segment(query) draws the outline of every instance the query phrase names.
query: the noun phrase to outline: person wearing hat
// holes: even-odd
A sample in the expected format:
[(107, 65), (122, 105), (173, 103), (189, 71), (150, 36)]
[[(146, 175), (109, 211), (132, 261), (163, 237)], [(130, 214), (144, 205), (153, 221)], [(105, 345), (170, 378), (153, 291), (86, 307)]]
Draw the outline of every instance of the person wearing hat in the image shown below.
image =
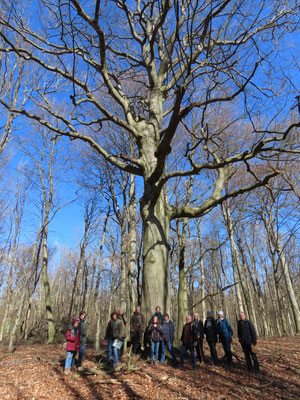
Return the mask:
[(219, 335), (219, 340), (222, 344), (225, 354), (229, 368), (232, 368), (232, 359), (231, 346), (232, 334), (233, 332), (228, 320), (225, 317), (224, 319), (224, 315), (223, 311), (219, 311), (218, 313), (217, 326), (217, 331)]
[(67, 339), (66, 347), (67, 355), (65, 361), (65, 365), (64, 372), (67, 376), (70, 373), (72, 368), (74, 367), (76, 354), (79, 350), (80, 346), (80, 340), (79, 321), (76, 317), (72, 322), (72, 328), (68, 329), (67, 333), (66, 334), (66, 341)]
[(206, 339), (210, 349), (211, 358), (213, 365), (217, 365), (218, 362), (216, 349), (217, 337), (217, 327), (215, 319), (212, 317), (212, 313), (211, 311), (207, 311), (206, 316), (207, 314), (207, 317), (204, 324), (204, 333), (206, 337)]
[(238, 333), (239, 341), (242, 347), (245, 357), (247, 365), (248, 372), (253, 372), (253, 365), (251, 359), (252, 358), (254, 365), (254, 369), (256, 373), (260, 372), (258, 359), (255, 352), (253, 351), (257, 341), (255, 329), (253, 324), (250, 320), (246, 319), (245, 313), (241, 311), (239, 314), (240, 318), (238, 322)]

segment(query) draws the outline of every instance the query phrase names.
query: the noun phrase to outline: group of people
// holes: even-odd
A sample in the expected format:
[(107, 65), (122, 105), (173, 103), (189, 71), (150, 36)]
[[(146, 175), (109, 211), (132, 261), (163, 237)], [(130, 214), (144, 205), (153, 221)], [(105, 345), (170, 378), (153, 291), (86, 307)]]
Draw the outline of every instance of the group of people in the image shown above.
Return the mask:
[[(203, 348), (203, 341), (205, 336), (209, 346), (212, 364), (217, 365), (218, 361), (216, 346), (218, 341), (222, 344), (229, 369), (232, 368), (232, 359), (231, 344), (233, 332), (229, 322), (224, 316), (223, 311), (219, 311), (217, 320), (213, 318), (212, 312), (207, 311), (207, 317), (203, 325), (198, 313), (194, 313), (193, 318), (189, 315), (186, 316), (185, 323), (182, 329), (180, 352), (180, 366), (184, 368), (184, 362), (188, 352), (191, 354), (193, 370), (196, 370), (196, 362), (195, 349), (199, 361), (202, 366), (205, 360)], [(157, 365), (158, 361), (164, 364), (166, 357), (166, 348), (170, 353), (174, 367), (179, 365), (173, 345), (175, 334), (175, 327), (168, 314), (162, 314), (159, 306), (157, 306), (147, 325), (144, 315), (141, 313), (141, 309), (138, 305), (130, 319), (130, 339), (133, 356), (138, 355), (141, 351), (143, 340), (146, 349), (149, 344), (150, 352), (150, 361), (152, 365)], [(111, 312), (111, 318), (107, 326), (105, 337), (107, 344), (107, 362), (111, 362), (113, 356), (113, 369), (117, 367), (119, 358), (122, 358), (124, 342), (126, 336), (125, 329), (127, 325), (123, 310)], [(76, 352), (79, 352), (77, 366), (81, 366), (86, 340), (86, 323), (85, 314), (83, 311), (78, 319), (74, 319), (71, 327), (67, 333), (67, 355), (65, 363), (65, 372), (67, 375), (74, 365)], [(247, 319), (244, 312), (240, 312), (240, 319), (237, 325), (238, 335), (246, 360), (248, 371), (259, 372), (259, 365), (255, 348), (257, 339), (255, 329), (251, 321)]]

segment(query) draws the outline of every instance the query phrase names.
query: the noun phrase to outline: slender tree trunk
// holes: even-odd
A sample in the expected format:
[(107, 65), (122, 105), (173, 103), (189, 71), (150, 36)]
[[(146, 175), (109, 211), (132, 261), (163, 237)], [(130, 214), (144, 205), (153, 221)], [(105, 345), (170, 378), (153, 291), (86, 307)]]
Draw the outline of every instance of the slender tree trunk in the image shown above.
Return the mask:
[(235, 243), (232, 223), (230, 211), (229, 206), (223, 202), (222, 206), (222, 210), (227, 230), (230, 239), (232, 259), (232, 265), (234, 277), (235, 288), (237, 301), (237, 305), (239, 310), (244, 310), (242, 295), (240, 288), (240, 284), (243, 280), (243, 276), (239, 276), (239, 258), (237, 248)]
[(300, 333), (300, 311), (299, 307), (293, 286), (291, 280), (288, 268), (282, 246), (280, 240), (279, 235), (275, 228), (274, 222), (272, 216), (273, 213), (271, 208), (269, 211), (269, 215), (267, 219), (266, 212), (262, 212), (262, 218), (266, 229), (270, 244), (272, 245), (278, 257), (279, 263), (284, 277), (288, 295), (292, 310), (297, 333)]
[(202, 302), (201, 304), (202, 310), (202, 320), (204, 321), (206, 317), (206, 301), (204, 298), (205, 298), (205, 270), (204, 266), (203, 249), (202, 240), (200, 235), (200, 231), (198, 228), (198, 239), (199, 243), (200, 259), (200, 266), (201, 280), (201, 284), (200, 289), (201, 299), (204, 299)]
[(18, 304), (17, 314), (14, 322), (13, 327), (10, 332), (9, 339), (8, 352), (11, 353), (13, 349), (14, 340), (16, 333), (17, 329), (19, 326), (21, 318), (23, 314), (24, 304), (25, 304), (26, 292), (26, 287), (28, 283), (27, 281), (25, 284), (25, 286), (22, 291), (22, 295), (20, 301), (16, 304)]
[(128, 271), (127, 264), (128, 245), (129, 243), (128, 241), (127, 228), (126, 207), (124, 206), (123, 210), (123, 214), (121, 220), (121, 270), (119, 288), (119, 300), (121, 308), (126, 312), (127, 300), (126, 290), (127, 288), (127, 269)]
[(9, 313), (12, 303), (12, 281), (13, 277), (16, 258), (17, 245), (20, 228), (21, 220), (22, 219), (25, 202), (26, 192), (26, 185), (22, 193), (20, 190), (20, 185), (18, 184), (16, 195), (16, 201), (15, 206), (13, 210), (14, 222), (14, 234), (11, 246), (9, 250), (10, 256), (8, 277), (6, 295), (6, 299), (2, 322), (0, 330), (0, 342), (2, 341), (7, 332), (9, 332), (8, 325), (8, 319)]
[(179, 270), (179, 281), (177, 301), (177, 318), (176, 341), (177, 346), (180, 340), (181, 333), (181, 329), (184, 324), (185, 318), (188, 312), (188, 296), (187, 277), (187, 273), (185, 261), (186, 240), (187, 220), (185, 217), (182, 222), (182, 232), (180, 232), (180, 221), (176, 221), (177, 235), (179, 246), (178, 268)]
[(46, 206), (45, 211), (44, 227), (42, 245), (42, 258), (43, 256), (42, 271), (43, 281), (45, 301), (46, 311), (46, 315), (48, 326), (48, 339), (47, 343), (50, 344), (55, 342), (55, 325), (53, 315), (50, 285), (48, 275), (48, 247), (47, 243), (48, 233), (49, 211), (49, 206)]
[(99, 351), (100, 341), (101, 328), (100, 325), (101, 321), (100, 302), (99, 296), (100, 286), (101, 275), (103, 260), (103, 248), (105, 241), (107, 225), (108, 220), (110, 211), (110, 204), (108, 210), (108, 211), (104, 222), (102, 236), (99, 251), (99, 253), (98, 270), (96, 282), (94, 298), (96, 317), (96, 322), (95, 339), (94, 348)]
[(85, 227), (83, 239), (80, 245), (80, 254), (76, 270), (72, 293), (69, 311), (68, 315), (68, 319), (71, 320), (72, 312), (79, 313), (81, 310), (83, 297), (82, 299), (82, 291), (81, 289), (83, 273), (83, 266), (85, 261), (85, 257), (87, 244), (88, 235), (90, 226), (90, 217), (88, 209), (88, 205), (86, 208), (85, 223)]

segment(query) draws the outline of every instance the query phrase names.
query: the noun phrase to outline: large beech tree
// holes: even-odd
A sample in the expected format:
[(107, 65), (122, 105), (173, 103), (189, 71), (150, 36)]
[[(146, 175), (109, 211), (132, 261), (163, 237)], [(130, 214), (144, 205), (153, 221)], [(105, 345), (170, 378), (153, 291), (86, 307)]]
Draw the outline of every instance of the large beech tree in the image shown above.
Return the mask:
[[(288, 110), (284, 107), (294, 95), (284, 83), (286, 79), (295, 88), (279, 57), (286, 55), (287, 35), (294, 31), (299, 20), (299, 7), (295, 1), (197, 0), (174, 1), (76, 0), (37, 0), (29, 3), (22, 0), (18, 2), (8, 0), (1, 3), (0, 18), (0, 51), (9, 55), (15, 53), (23, 60), (28, 71), (34, 64), (40, 68), (38, 84), (31, 88), (31, 100), (19, 109), (3, 97), (0, 101), (10, 112), (22, 114), (51, 129), (55, 135), (84, 141), (115, 167), (141, 177), (144, 192), (139, 202), (143, 224), (143, 274), (142, 295), (143, 309), (148, 317), (157, 303), (167, 312), (169, 308), (169, 226), (172, 219), (201, 217), (225, 200), (266, 184), (278, 171), (270, 168), (265, 160), (279, 151), (290, 151), (289, 135), (299, 124), (288, 124)], [(195, 178), (193, 201), (173, 204), (167, 197), (168, 180), (184, 178), (193, 174)], [(107, 134), (108, 130), (122, 133), (125, 129), (132, 137), (137, 149), (135, 158), (128, 154), (118, 154)], [(225, 193), (224, 186), (234, 176), (237, 169), (244, 169), (243, 181), (236, 179), (232, 191)], [(170, 164), (168, 155), (176, 148), (177, 162)], [(274, 120), (282, 122), (279, 130)]]

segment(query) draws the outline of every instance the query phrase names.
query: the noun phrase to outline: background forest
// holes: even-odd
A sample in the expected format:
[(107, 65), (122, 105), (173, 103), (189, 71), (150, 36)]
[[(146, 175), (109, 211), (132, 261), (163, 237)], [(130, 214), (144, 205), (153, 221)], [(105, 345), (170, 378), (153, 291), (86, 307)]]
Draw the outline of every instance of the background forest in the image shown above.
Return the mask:
[(146, 1), (79, 2), (74, 0), (64, 2), (35, 1), (28, 10), (23, 3), (3, 2), (0, 14), (0, 104), (0, 342), (8, 343), (11, 351), (15, 341), (60, 341), (71, 319), (84, 309), (88, 317), (88, 340), (98, 349), (112, 310), (122, 306), (128, 319), (138, 303), (148, 318), (156, 305), (169, 314), (180, 332), (186, 313), (198, 312), (203, 320), (207, 310), (223, 310), (234, 327), (239, 310), (244, 310), (261, 336), (290, 335), (300, 332), (299, 209), (299, 95), (299, 71), (296, 34), (299, 22), (299, 6), (294, 1), (258, 2), (206, 1)]

